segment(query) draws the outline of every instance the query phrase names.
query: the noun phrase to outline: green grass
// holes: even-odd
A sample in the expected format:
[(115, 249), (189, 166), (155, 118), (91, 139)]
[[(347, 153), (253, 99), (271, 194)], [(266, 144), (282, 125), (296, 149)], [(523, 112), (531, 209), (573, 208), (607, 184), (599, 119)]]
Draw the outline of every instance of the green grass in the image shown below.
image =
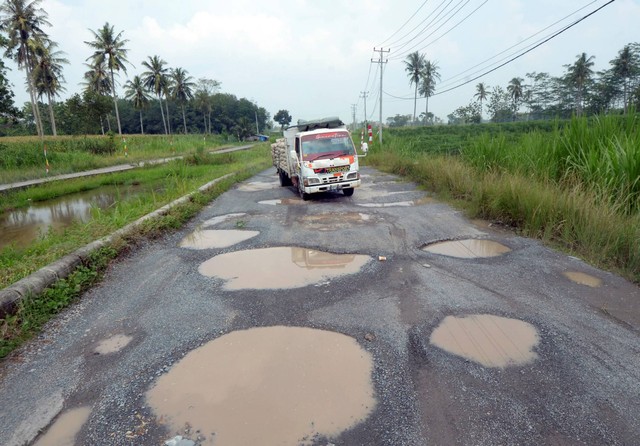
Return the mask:
[(199, 150), (212, 150), (226, 143), (221, 136), (207, 136), (206, 140), (202, 135), (128, 135), (123, 138), (113, 135), (105, 136), (65, 136), (45, 138), (44, 142), (36, 137), (10, 137), (0, 138), (0, 184), (45, 177), (45, 160), (43, 150), (46, 145), (50, 170), (49, 175), (55, 175), (76, 172), (120, 164), (135, 163), (143, 160), (191, 154)]
[[(637, 127), (633, 118), (604, 118), (600, 120), (575, 120), (562, 127), (544, 133), (537, 131), (514, 134), (478, 135), (465, 142), (460, 156), (443, 155), (399, 134), (392, 133), (386, 137), (383, 150), (374, 145), (367, 159), (368, 164), (409, 178), (439, 193), (440, 197), (466, 209), (470, 216), (500, 221), (518, 228), (522, 235), (540, 238), (597, 266), (615, 271), (640, 284), (640, 212), (635, 188), (630, 194), (627, 189), (637, 186), (639, 175), (634, 173), (640, 158), (636, 137)], [(454, 133), (460, 130), (452, 126), (448, 131)], [(635, 175), (635, 181), (626, 181)]]

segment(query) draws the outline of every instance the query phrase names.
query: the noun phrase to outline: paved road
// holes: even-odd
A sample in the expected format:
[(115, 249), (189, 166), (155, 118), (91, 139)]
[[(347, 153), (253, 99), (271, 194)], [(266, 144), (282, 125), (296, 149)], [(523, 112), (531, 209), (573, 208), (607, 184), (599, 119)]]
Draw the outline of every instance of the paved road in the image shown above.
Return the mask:
[[(49, 177), (4, 184), (0, 184), (0, 192), (16, 189), (20, 189), (49, 182), (104, 174), (125, 171), (149, 165), (163, 164), (183, 158), (183, 156), (172, 157), (143, 161), (132, 164), (124, 164), (79, 172), (57, 175), (47, 176)], [(245, 145), (219, 150), (211, 151), (208, 153), (218, 154), (250, 149), (254, 145)]]
[[(219, 197), (184, 230), (151, 243), (115, 263), (102, 283), (46, 327), (42, 335), (0, 366), (0, 437), (5, 444), (20, 445), (46, 426), (49, 436), (66, 420), (62, 432), (76, 434), (76, 445), (202, 444), (314, 444), (318, 445), (531, 444), (637, 444), (640, 433), (640, 291), (637, 286), (543, 245), (481, 222), (469, 222), (461, 214), (395, 177), (365, 168), (362, 187), (350, 198), (330, 193), (303, 203), (290, 188), (280, 188), (271, 169)], [(452, 240), (476, 240), (443, 247), (434, 242)], [(496, 241), (501, 245), (479, 245), (477, 240)], [(448, 255), (422, 250), (427, 245)]]

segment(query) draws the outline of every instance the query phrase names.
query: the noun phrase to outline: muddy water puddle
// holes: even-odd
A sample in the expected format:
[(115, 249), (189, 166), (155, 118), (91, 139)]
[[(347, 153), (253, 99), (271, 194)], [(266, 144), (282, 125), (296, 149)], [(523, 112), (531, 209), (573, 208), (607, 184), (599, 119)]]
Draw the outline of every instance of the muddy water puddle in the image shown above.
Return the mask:
[(401, 207), (409, 207), (418, 206), (431, 203), (435, 203), (437, 201), (432, 197), (426, 196), (416, 200), (403, 201), (380, 203), (358, 203), (358, 206), (369, 208), (378, 208)]
[(422, 248), (425, 251), (433, 253), (452, 257), (469, 259), (474, 258), (486, 258), (499, 256), (511, 251), (511, 249), (500, 243), (489, 240), (465, 239), (465, 240), (448, 241), (435, 243)]
[(360, 347), (353, 338), (339, 333), (308, 328), (275, 326), (236, 331), (221, 337), (189, 353), (157, 381), (156, 385), (147, 392), (147, 400), (160, 419), (165, 420), (171, 432), (183, 431), (186, 424), (206, 438), (201, 444), (212, 445), (296, 445), (310, 441), (316, 435), (334, 437), (368, 417), (376, 405), (371, 377), (373, 365), (371, 355)]
[(302, 224), (304, 224), (306, 228), (311, 230), (328, 231), (348, 228), (359, 225), (363, 225), (369, 223), (373, 220), (371, 215), (364, 213), (359, 213), (351, 212), (349, 213), (339, 213), (325, 214), (305, 215), (300, 217), (297, 221)]
[(298, 247), (273, 247), (222, 254), (212, 258), (199, 266), (199, 273), (209, 277), (216, 277), (225, 280), (224, 288), (228, 290), (251, 289), (286, 289), (302, 287), (326, 281), (332, 278), (357, 273), (370, 260), (370, 256), (351, 254), (336, 254)]
[(243, 183), (236, 188), (241, 191), (248, 192), (255, 192), (273, 189), (278, 188), (279, 184), (276, 182), (250, 182), (246, 183)]
[(532, 350), (539, 344), (539, 337), (536, 328), (532, 325), (523, 321), (485, 314), (458, 317), (448, 315), (433, 332), (430, 338), (430, 343), (452, 354), (459, 356), (487, 367), (503, 368), (509, 366), (526, 364), (535, 360), (538, 355)]
[(88, 419), (91, 413), (91, 408), (87, 407), (82, 407), (74, 409), (68, 410), (57, 418), (53, 425), (34, 443), (34, 446), (73, 446), (75, 443), (75, 437), (81, 429)]
[(593, 288), (597, 288), (603, 285), (601, 279), (582, 272), (564, 272), (563, 275), (575, 283)]
[(306, 202), (299, 198), (285, 198), (283, 199), (264, 200), (258, 202), (259, 204), (272, 205), (272, 206), (279, 205), (301, 205), (306, 204)]
[(239, 230), (216, 230), (198, 229), (185, 237), (179, 244), (180, 247), (199, 250), (205, 249), (224, 248), (229, 247), (252, 238), (260, 234), (258, 231)]
[(235, 219), (243, 217), (247, 215), (247, 213), (230, 213), (232, 214), (227, 214), (219, 216), (213, 217), (205, 221), (202, 225), (202, 227), (207, 227), (214, 226), (221, 223), (231, 220), (235, 218)]
[(118, 352), (126, 347), (133, 339), (132, 337), (127, 335), (122, 334), (118, 334), (110, 337), (99, 342), (97, 346), (94, 350), (94, 352), (101, 355), (110, 354)]
[(90, 191), (73, 194), (39, 203), (35, 203), (28, 207), (0, 214), (0, 249), (14, 243), (18, 247), (25, 247), (50, 230), (59, 232), (77, 222), (86, 222), (92, 218), (92, 208), (106, 209), (112, 206), (118, 201), (128, 199), (149, 189), (136, 186), (118, 188), (114, 186), (106, 186)]

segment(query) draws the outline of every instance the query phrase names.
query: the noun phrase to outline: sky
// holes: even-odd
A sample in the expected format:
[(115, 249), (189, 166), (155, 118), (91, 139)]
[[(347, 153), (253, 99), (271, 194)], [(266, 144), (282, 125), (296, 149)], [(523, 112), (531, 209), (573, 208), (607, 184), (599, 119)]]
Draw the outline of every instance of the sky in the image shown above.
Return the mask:
[[(473, 80), (509, 55), (514, 55), (609, 2), (605, 0), (316, 0), (184, 0), (180, 1), (154, 0), (43, 0), (41, 6), (48, 13), (51, 26), (44, 28), (71, 62), (64, 69), (66, 91), (60, 100), (81, 91), (82, 78), (91, 49), (83, 42), (93, 40), (91, 30), (97, 30), (107, 22), (127, 40), (129, 67), (118, 76), (120, 85), (144, 70), (140, 62), (158, 54), (171, 68), (182, 67), (195, 79), (206, 78), (219, 80), (222, 92), (246, 98), (265, 108), (273, 116), (280, 109), (288, 109), (294, 120), (338, 116), (345, 122), (352, 122), (354, 103), (358, 122), (365, 120), (365, 91), (367, 119), (377, 121), (379, 117), (380, 67), (383, 66), (382, 119), (399, 114), (414, 114), (413, 90), (405, 71), (404, 59), (409, 52), (418, 51), (438, 65), (441, 80), (436, 86), (436, 94), (429, 99), (429, 110), (446, 122), (446, 116), (473, 99), (477, 83), (506, 87), (510, 79), (536, 71), (558, 76), (583, 52), (595, 57), (595, 71), (609, 68), (609, 63), (627, 43), (640, 42), (640, 0), (616, 0), (580, 23), (502, 68)], [(17, 105), (28, 101), (28, 95), (24, 89), (24, 73), (11, 61), (6, 61)], [(417, 115), (425, 110), (426, 100), (418, 98)], [(371, 63), (372, 59), (379, 61), (382, 53), (385, 64)], [(450, 91), (444, 91), (467, 81), (471, 82)]]

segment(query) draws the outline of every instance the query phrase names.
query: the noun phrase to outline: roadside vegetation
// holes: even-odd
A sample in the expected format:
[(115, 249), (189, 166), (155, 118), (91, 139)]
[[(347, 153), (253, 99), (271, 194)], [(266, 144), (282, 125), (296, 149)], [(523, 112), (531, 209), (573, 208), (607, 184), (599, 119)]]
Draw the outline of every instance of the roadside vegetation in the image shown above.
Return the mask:
[(492, 220), (515, 228), (523, 235), (542, 239), (599, 267), (615, 271), (640, 284), (640, 123), (636, 113), (625, 116), (608, 116), (589, 118), (576, 118), (565, 122), (533, 124), (515, 122), (510, 132), (506, 123), (496, 130), (497, 124), (482, 125), (426, 127), (386, 132), (383, 150), (375, 143), (366, 162), (378, 168), (405, 176), (438, 193), (440, 197), (466, 208), (470, 217)]
[[(20, 181), (76, 172), (115, 165), (135, 163), (147, 160), (192, 154), (200, 150), (209, 151), (218, 149), (229, 144), (226, 138), (220, 135), (128, 135), (123, 138), (111, 134), (103, 136), (70, 136), (46, 137), (43, 142), (39, 137), (3, 137), (0, 141), (0, 184)], [(49, 164), (49, 174), (46, 173), (44, 150), (46, 146), (46, 159)]]

